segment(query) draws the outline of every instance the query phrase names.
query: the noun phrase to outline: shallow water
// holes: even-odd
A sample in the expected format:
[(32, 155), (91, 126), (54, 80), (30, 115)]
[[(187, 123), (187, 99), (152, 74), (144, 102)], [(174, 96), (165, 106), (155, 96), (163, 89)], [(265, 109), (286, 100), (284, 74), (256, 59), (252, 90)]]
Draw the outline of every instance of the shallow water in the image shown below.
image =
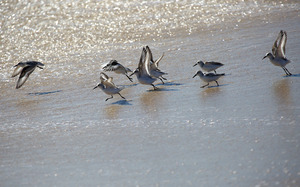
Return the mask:
[[(38, 1), (2, 2), (1, 6), (0, 85), (1, 92), (0, 101), (0, 178), (1, 186), (215, 186), (291, 186), (300, 186), (299, 142), (300, 103), (299, 98), (300, 91), (299, 40), (300, 36), (299, 1), (285, 1), (281, 4), (270, 1), (233, 1), (156, 1), (151, 3), (144, 1), (90, 1), (79, 3), (71, 1)], [(164, 51), (165, 55), (160, 65), (162, 70), (168, 72), (166, 85), (157, 82), (159, 91), (152, 91), (152, 86), (139, 85), (135, 77), (132, 84), (125, 76), (109, 73), (114, 79), (115, 84), (127, 87), (121, 93), (127, 100), (122, 100), (117, 96), (105, 102), (108, 96), (99, 90), (91, 90), (98, 82), (102, 64), (115, 59), (132, 69), (136, 68), (143, 45), (149, 45), (157, 59)], [(287, 30), (287, 57), (293, 62), (286, 66), (294, 75), (286, 78), (282, 69), (274, 66), (266, 59), (262, 61), (262, 57), (271, 50), (272, 45), (281, 29)], [(191, 78), (200, 67), (192, 67), (198, 60), (222, 62), (226, 65), (216, 71), (227, 75), (220, 79), (218, 88), (213, 82), (209, 88), (200, 88), (204, 83), (198, 78)], [(18, 61), (38, 60), (45, 64), (45, 70), (36, 69), (21, 89), (15, 90), (16, 78), (11, 78), (13, 67)]]

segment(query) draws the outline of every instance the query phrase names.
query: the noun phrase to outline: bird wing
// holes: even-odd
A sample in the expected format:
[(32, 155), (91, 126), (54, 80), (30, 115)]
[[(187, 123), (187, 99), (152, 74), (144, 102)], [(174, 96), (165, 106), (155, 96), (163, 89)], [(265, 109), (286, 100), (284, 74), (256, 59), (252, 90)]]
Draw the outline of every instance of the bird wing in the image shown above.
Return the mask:
[(218, 76), (216, 74), (212, 73), (208, 73), (204, 75), (208, 77), (213, 77)]
[(147, 46), (146, 47), (146, 55), (143, 68), (145, 72), (146, 73), (150, 76), (151, 75), (150, 72), (150, 68), (151, 54), (150, 48)]
[(149, 46), (146, 46), (146, 53), (149, 53), (149, 57), (150, 61), (149, 60), (150, 66), (150, 68), (153, 69), (157, 69), (157, 67), (155, 61), (153, 59), (153, 55), (151, 50)]
[(150, 58), (149, 56), (150, 59), (150, 63), (153, 63), (154, 62), (153, 58), (152, 51), (151, 51), (149, 46), (146, 46), (147, 53), (148, 51), (149, 53)]
[(114, 71), (120, 66), (118, 65), (113, 65), (110, 63), (109, 63), (102, 68), (104, 71)]
[(113, 79), (114, 78), (110, 77), (105, 81), (103, 81), (103, 85), (107, 88), (116, 88), (115, 84), (113, 83)]
[(281, 30), (280, 33), (279, 33), (277, 38), (273, 45), (272, 49), (272, 53), (275, 57), (276, 58), (286, 58), (285, 55), (285, 47), (287, 40), (287, 36), (286, 32)]
[(159, 64), (159, 63), (164, 56), (164, 52), (161, 57), (157, 59), (154, 63), (157, 68)]
[(146, 46), (146, 49), (148, 49), (150, 58), (150, 62), (151, 66), (159, 67), (158, 66), (158, 65), (161, 59), (163, 58), (164, 54), (164, 52), (161, 57), (155, 61), (153, 59), (153, 55), (151, 50), (149, 46)]
[(279, 45), (277, 49), (277, 55), (276, 53), (277, 57), (283, 58), (286, 58), (285, 53), (285, 48), (287, 40), (287, 35), (285, 31), (281, 31), (280, 34), (281, 32), (281, 37), (279, 43)]
[(29, 76), (34, 70), (36, 66), (27, 66), (23, 68), (20, 75), (18, 80), (17, 82), (16, 89), (20, 88), (26, 81), (29, 77)]
[(274, 43), (272, 47), (272, 53), (275, 57), (276, 56), (278, 47), (278, 44), (281, 37), (281, 31), (278, 35), (278, 36)]
[(225, 65), (219, 62), (212, 61), (208, 62), (205, 62), (212, 65), (218, 65), (220, 66)]
[(146, 49), (143, 47), (139, 62), (138, 67), (139, 72), (144, 73), (145, 72), (144, 67), (144, 63), (146, 55)]
[(102, 68), (104, 69), (102, 70), (107, 71), (115, 71), (117, 68), (114, 66), (106, 66)]
[(106, 75), (106, 74), (102, 72), (100, 73), (100, 77), (101, 83), (105, 86), (103, 87), (110, 88), (114, 88), (116, 87), (114, 83), (113, 82), (113, 78)]
[(24, 67), (25, 66), (22, 66), (16, 65), (16, 69), (15, 67), (13, 74), (12, 73), (12, 77), (14, 77), (20, 74), (22, 71)]
[(106, 81), (110, 78), (104, 73), (102, 71), (100, 74), (100, 78), (101, 82)]

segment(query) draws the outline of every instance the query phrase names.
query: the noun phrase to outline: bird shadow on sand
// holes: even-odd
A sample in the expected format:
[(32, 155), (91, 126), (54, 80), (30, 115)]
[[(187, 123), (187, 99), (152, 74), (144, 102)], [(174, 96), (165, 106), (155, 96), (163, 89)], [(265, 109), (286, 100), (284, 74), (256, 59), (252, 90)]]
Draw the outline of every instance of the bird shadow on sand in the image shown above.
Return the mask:
[(124, 88), (128, 88), (133, 87), (138, 85), (136, 82), (135, 84), (125, 85), (117, 85), (120, 87)]
[(216, 88), (226, 86), (230, 85), (228, 84), (223, 84), (221, 85), (217, 86), (219, 85), (208, 86), (205, 88)]
[(153, 90), (155, 89), (147, 90), (147, 92), (163, 92), (166, 91), (164, 92), (171, 91), (178, 91), (178, 89), (163, 88), (158, 87), (156, 88), (158, 89)]
[(45, 95), (52, 94), (60, 92), (62, 92), (62, 90), (58, 90), (54, 91), (42, 92), (28, 93), (28, 95), (33, 96)]
[(294, 74), (290, 75), (289, 76), (287, 75), (282, 76), (284, 77), (300, 77), (300, 74)]
[(121, 100), (111, 103), (113, 105), (125, 105), (123, 106), (127, 105), (128, 106), (133, 104), (129, 103), (133, 100)]
[(155, 85), (159, 86), (161, 85), (164, 86), (177, 86), (184, 85), (182, 83), (168, 82), (163, 83), (165, 84), (161, 83)]

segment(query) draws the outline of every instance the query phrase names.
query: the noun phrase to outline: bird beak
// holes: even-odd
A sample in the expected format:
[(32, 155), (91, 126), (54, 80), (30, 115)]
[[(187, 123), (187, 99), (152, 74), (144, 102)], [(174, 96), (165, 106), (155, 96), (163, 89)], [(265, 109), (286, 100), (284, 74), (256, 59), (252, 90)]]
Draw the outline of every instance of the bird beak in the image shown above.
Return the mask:
[(267, 55), (263, 57), (262, 60), (264, 60), (267, 56)]
[(98, 86), (97, 84), (97, 86), (93, 88), (93, 90), (97, 88)]
[(193, 67), (197, 66), (198, 63), (197, 63), (193, 65)]
[(193, 78), (197, 76), (197, 73), (192, 77)]

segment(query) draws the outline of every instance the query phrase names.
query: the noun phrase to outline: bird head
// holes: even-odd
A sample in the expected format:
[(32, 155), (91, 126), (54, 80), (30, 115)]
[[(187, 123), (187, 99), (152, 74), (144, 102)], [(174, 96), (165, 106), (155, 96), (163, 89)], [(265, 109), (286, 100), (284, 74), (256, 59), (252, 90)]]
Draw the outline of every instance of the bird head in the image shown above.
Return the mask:
[(193, 78), (197, 76), (198, 74), (198, 76), (202, 76), (203, 75), (202, 71), (198, 70), (200, 71), (196, 71), (198, 72), (193, 76)]
[(199, 61), (193, 66), (200, 65), (201, 67), (205, 64), (204, 63), (203, 61)]
[(262, 59), (262, 60), (266, 58), (266, 57), (270, 57), (274, 56), (270, 53), (267, 53)]

